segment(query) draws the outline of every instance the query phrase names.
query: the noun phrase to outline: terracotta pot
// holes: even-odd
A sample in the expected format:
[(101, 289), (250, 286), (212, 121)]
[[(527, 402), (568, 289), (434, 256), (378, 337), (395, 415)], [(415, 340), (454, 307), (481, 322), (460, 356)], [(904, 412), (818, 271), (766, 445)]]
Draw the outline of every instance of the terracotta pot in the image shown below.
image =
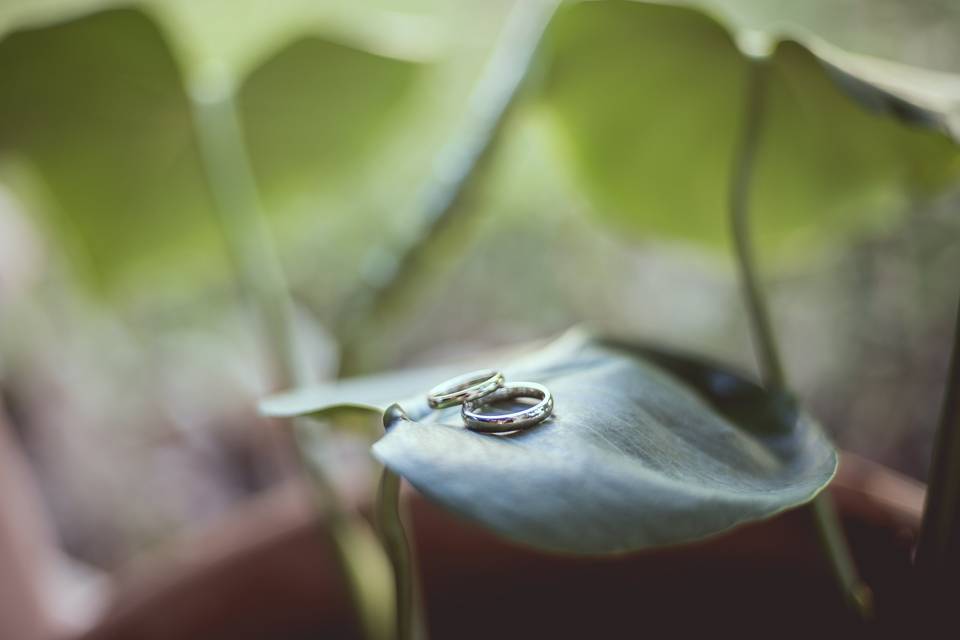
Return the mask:
[[(923, 496), (922, 487), (894, 472), (847, 454), (832, 488), (863, 576), (874, 590), (879, 619), (866, 628), (848, 619), (818, 548), (811, 520), (802, 509), (694, 545), (603, 559), (584, 559), (542, 554), (504, 542), (450, 516), (411, 493), (411, 504), (432, 638), (618, 638), (682, 636), (695, 631), (721, 635), (834, 637), (834, 632), (875, 635), (911, 622), (910, 553), (918, 528)], [(280, 639), (357, 637), (356, 627), (320, 525), (313, 518), (302, 486), (288, 486), (260, 499), (203, 534), (179, 545), (175, 553), (137, 568), (120, 579), (116, 603), (84, 640)]]

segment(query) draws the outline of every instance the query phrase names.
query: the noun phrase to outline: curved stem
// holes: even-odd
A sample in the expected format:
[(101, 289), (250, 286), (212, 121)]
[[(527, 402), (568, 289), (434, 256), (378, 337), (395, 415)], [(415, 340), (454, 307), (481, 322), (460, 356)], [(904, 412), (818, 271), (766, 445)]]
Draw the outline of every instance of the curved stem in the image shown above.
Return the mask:
[(827, 493), (822, 493), (812, 501), (810, 507), (821, 545), (830, 563), (832, 571), (847, 605), (859, 618), (867, 620), (873, 617), (873, 592), (860, 578), (855, 564), (835, 506), (831, 497)]
[[(202, 78), (190, 91), (195, 128), (202, 157), (229, 251), (238, 271), (240, 281), (261, 320), (271, 353), (277, 360), (274, 375), (281, 387), (309, 383), (311, 376), (302, 351), (297, 344), (292, 303), (280, 262), (274, 248), (261, 207), (259, 193), (247, 153), (232, 86), (227, 77), (221, 74)], [(325, 470), (307, 455), (309, 439), (318, 435), (314, 426), (294, 419), (292, 430), (300, 463), (309, 476), (318, 510), (327, 525), (326, 529), (366, 637), (372, 640), (392, 639), (393, 598), (390, 592), (389, 567), (369, 527), (362, 519), (346, 510)]]
[(558, 4), (558, 0), (526, 0), (516, 4), (467, 104), (467, 108), (460, 126), (441, 150), (433, 163), (434, 170), (415, 198), (414, 208), (419, 218), (416, 228), (394, 239), (391, 245), (377, 248), (367, 259), (365, 288), (355, 294), (338, 321), (343, 353), (342, 373), (352, 373), (358, 368), (354, 360), (358, 344), (392, 301), (399, 299), (418, 270), (422, 251), (446, 230), (464, 209), (470, 192), (491, 156), (519, 93), (530, 73), (542, 35)]
[(377, 503), (377, 522), (382, 543), (393, 565), (397, 603), (397, 639), (402, 640), (425, 640), (427, 636), (422, 607), (422, 597), (412, 548), (403, 524), (400, 499), (401, 477), (384, 467), (381, 477)]
[[(766, 59), (752, 58), (749, 68), (741, 134), (731, 180), (729, 209), (731, 230), (740, 282), (751, 326), (752, 336), (764, 383), (771, 390), (787, 392), (787, 383), (770, 316), (768, 303), (760, 280), (753, 249), (749, 223), (750, 191), (765, 111), (765, 90), (768, 65)], [(810, 511), (817, 528), (822, 547), (846, 602), (862, 618), (870, 617), (872, 610), (870, 591), (859, 577), (833, 503), (827, 493), (821, 493), (810, 506)]]
[(756, 266), (749, 223), (749, 203), (753, 169), (762, 125), (766, 63), (762, 60), (756, 59), (751, 61), (740, 144), (732, 178), (729, 207), (731, 227), (738, 273), (752, 330), (751, 334), (764, 382), (771, 388), (784, 389), (786, 385), (784, 371), (781, 361), (766, 299)]
[(947, 580), (953, 580), (954, 589), (960, 572), (960, 305), (958, 305), (951, 359), (944, 394), (938, 430), (934, 441), (925, 508), (916, 557), (917, 566), (929, 582), (931, 592), (947, 593)]
[(248, 155), (229, 79), (213, 72), (196, 85), (190, 93), (195, 128), (204, 165), (229, 253), (237, 271), (240, 283), (251, 300), (255, 311), (260, 317), (272, 354), (277, 360), (274, 373), (278, 386), (285, 387), (307, 383), (310, 377), (301, 350), (297, 349), (292, 304), (282, 267), (273, 245), (260, 202), (260, 197)]

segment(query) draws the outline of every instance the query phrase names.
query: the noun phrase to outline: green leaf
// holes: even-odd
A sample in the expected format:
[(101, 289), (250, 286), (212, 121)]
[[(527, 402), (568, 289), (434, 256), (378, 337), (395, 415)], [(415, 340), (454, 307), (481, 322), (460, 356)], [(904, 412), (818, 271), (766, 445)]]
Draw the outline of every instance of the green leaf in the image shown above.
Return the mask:
[(312, 37), (295, 41), (253, 70), (241, 87), (239, 98), (241, 116), (253, 165), (267, 205), (274, 210), (288, 210), (295, 201), (340, 186), (383, 146), (400, 107), (419, 77), (420, 65), (380, 56), (337, 43)]
[(327, 448), (327, 441), (323, 436), (329, 428), (340, 434), (350, 435), (372, 443), (379, 438), (383, 431), (382, 413), (364, 404), (339, 404), (334, 407), (300, 416), (298, 426), (301, 430), (301, 437), (297, 445), (311, 456), (311, 450), (316, 452), (315, 458), (319, 460)]
[(44, 27), (107, 9), (139, 8), (156, 18), (173, 42), (177, 57), (189, 73), (210, 64), (221, 66), (234, 79), (242, 79), (252, 69), (291, 42), (311, 34), (327, 36), (382, 55), (411, 60), (431, 59), (443, 47), (439, 6), (420, 0), (366, 0), (360, 3), (349, 0), (204, 0), (200, 3), (193, 0), (4, 0), (0, 5), (0, 36), (16, 29)]
[[(920, 195), (937, 191), (960, 176), (960, 155), (956, 146), (941, 131), (920, 128), (916, 125), (940, 126), (940, 118), (879, 91), (860, 81), (830, 73), (810, 51), (794, 41), (781, 41), (771, 59), (766, 99), (767, 111), (757, 158), (753, 204), (758, 225), (757, 246), (767, 246), (769, 256), (792, 240), (800, 252), (840, 231), (847, 233), (892, 222), (895, 216), (909, 210)], [(857, 100), (850, 100), (849, 90), (857, 90)], [(842, 91), (836, 80), (842, 79)]]
[(893, 61), (914, 68), (960, 72), (960, 41), (954, 36), (960, 23), (960, 4), (940, 0), (871, 0), (865, 3), (860, 0), (720, 0), (668, 0), (663, 4), (681, 4), (698, 7), (719, 18), (736, 33), (765, 33), (775, 37), (786, 36), (818, 49), (824, 44), (876, 60)]
[(292, 42), (314, 35), (319, 35), (347, 43), (357, 48), (407, 60), (424, 60), (432, 58), (441, 47), (437, 25), (432, 17), (421, 13), (424, 8), (408, 1), (383, 3), (367, 0), (358, 3), (352, 0), (226, 0), (147, 0), (143, 5), (161, 21), (188, 73), (202, 70), (207, 65), (216, 64), (238, 81)]
[[(545, 550), (589, 554), (614, 553), (685, 542), (716, 534), (737, 525), (767, 517), (810, 500), (833, 478), (837, 455), (816, 423), (785, 397), (770, 393), (736, 374), (693, 358), (593, 339), (575, 332), (503, 370), (510, 381), (530, 380), (547, 385), (556, 399), (555, 415), (550, 420), (521, 433), (497, 437), (465, 430), (456, 407), (438, 412), (429, 411), (422, 393), (439, 380), (412, 373), (399, 383), (398, 391), (409, 391), (416, 378), (417, 395), (385, 410), (386, 435), (372, 447), (376, 457), (431, 499), (506, 538)], [(379, 411), (386, 404), (382, 377), (370, 389), (369, 411)], [(363, 384), (358, 381), (348, 390), (354, 403)], [(285, 405), (274, 403), (272, 408), (294, 409), (289, 396)]]
[(157, 285), (157, 279), (142, 278), (162, 266), (177, 264), (170, 278), (189, 273), (202, 280), (204, 274), (226, 272), (227, 264), (192, 135), (188, 106), (178, 70), (157, 27), (142, 12), (126, 10), (112, 10), (58, 25), (13, 33), (0, 44), (0, 85), (10, 88), (0, 95), (0, 155), (27, 163), (41, 183), (47, 198), (32, 201), (33, 209), (43, 209), (51, 232), (71, 251), (74, 265), (101, 289)]
[(960, 75), (918, 67), (848, 52), (816, 41), (811, 48), (841, 87), (855, 99), (860, 100), (865, 106), (887, 112), (907, 122), (915, 121), (919, 125), (945, 131), (956, 141), (960, 132)]
[[(748, 60), (722, 25), (692, 9), (632, 2), (592, 2), (563, 8), (548, 33), (543, 103), (553, 113), (578, 175), (602, 218), (637, 236), (656, 234), (725, 247), (729, 177), (741, 120)], [(936, 116), (902, 99), (884, 112), (862, 108), (862, 103), (891, 106), (890, 95), (861, 80), (855, 100), (851, 99), (849, 75), (843, 76), (796, 41), (783, 41), (770, 54), (766, 99), (767, 115), (761, 135), (753, 199), (760, 251), (770, 258), (800, 255), (814, 244), (846, 232), (884, 224), (908, 207), (912, 198), (955, 181), (960, 171), (960, 153), (944, 133), (911, 125), (941, 122)]]
[(933, 0), (874, 0), (867, 5), (857, 0), (807, 0), (803, 2), (772, 2), (766, 0), (667, 0), (663, 4), (684, 4), (697, 7), (716, 17), (741, 39), (747, 41), (765, 40), (774, 42), (780, 39), (795, 40), (814, 53), (833, 74), (839, 86), (872, 108), (886, 102), (894, 108), (889, 113), (908, 122), (919, 116), (923, 124), (942, 129), (945, 118), (960, 109), (960, 43), (953, 35), (960, 23), (960, 5)]
[[(288, 418), (308, 415), (320, 419), (346, 408), (367, 409), (382, 414), (384, 410), (398, 399), (409, 397), (434, 386), (439, 382), (463, 372), (464, 367), (447, 365), (411, 370), (403, 370), (345, 379), (336, 382), (320, 384), (273, 395), (260, 402), (260, 411), (266, 416)], [(481, 365), (465, 365), (476, 369)]]
[(4, 0), (0, 5), (0, 36), (16, 29), (32, 27), (46, 26), (85, 14), (100, 8), (110, 7), (118, 4), (118, 0)]
[[(0, 167), (9, 181), (25, 174), (33, 179), (17, 183), (31, 209), (43, 215), (50, 234), (69, 251), (75, 268), (93, 288), (107, 293), (155, 296), (158, 289), (189, 290), (224, 279), (231, 270), (200, 160), (182, 76), (161, 31), (147, 15), (133, 8), (106, 11), (57, 25), (13, 33), (0, 43), (0, 84), (10, 89), (0, 95)], [(274, 219), (291, 211), (304, 211), (303, 202), (343, 191), (356, 182), (378, 149), (373, 141), (381, 139), (418, 75), (419, 66), (311, 37), (294, 43), (257, 68), (240, 90), (240, 109), (265, 203)]]

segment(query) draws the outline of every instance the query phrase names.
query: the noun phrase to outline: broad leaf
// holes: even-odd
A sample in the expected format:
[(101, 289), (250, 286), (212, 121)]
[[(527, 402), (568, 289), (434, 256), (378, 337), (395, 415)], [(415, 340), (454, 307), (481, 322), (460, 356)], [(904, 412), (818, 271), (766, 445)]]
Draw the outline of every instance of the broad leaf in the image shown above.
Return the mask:
[(424, 8), (414, 1), (388, 2), (341, 0), (206, 0), (147, 0), (141, 3), (161, 20), (185, 66), (193, 71), (212, 63), (221, 66), (237, 80), (242, 80), (248, 73), (291, 43), (312, 35), (328, 37), (348, 43), (358, 48), (408, 60), (432, 59), (441, 45), (436, 22), (422, 13)]
[[(764, 518), (812, 499), (833, 477), (837, 456), (818, 426), (786, 397), (770, 394), (741, 377), (698, 360), (596, 340), (574, 333), (503, 370), (509, 380), (530, 380), (547, 385), (556, 397), (555, 415), (550, 420), (521, 433), (497, 437), (465, 430), (456, 408), (431, 413), (421, 393), (436, 381), (417, 380), (420, 393), (385, 410), (386, 434), (373, 448), (375, 456), (431, 499), (506, 538), (546, 550), (590, 554), (622, 552), (695, 540), (746, 522)], [(382, 377), (370, 391), (369, 411), (379, 411), (385, 406)], [(290, 397), (272, 408), (293, 409)], [(350, 402), (355, 403), (361, 386), (354, 382)]]
[(293, 41), (309, 35), (323, 35), (347, 42), (362, 49), (405, 59), (424, 59), (434, 56), (442, 44), (437, 3), (423, 0), (366, 0), (360, 3), (351, 0), (203, 0), (199, 2), (192, 0), (3, 0), (0, 4), (0, 35), (19, 29), (49, 26), (105, 9), (140, 8), (158, 19), (175, 44), (177, 58), (191, 71), (212, 63), (221, 66), (236, 79), (241, 79), (253, 68)]
[[(158, 27), (139, 9), (110, 10), (57, 25), (13, 33), (0, 43), (0, 84), (9, 89), (0, 94), (0, 161), (28, 167), (39, 189), (25, 190), (29, 208), (43, 214), (51, 234), (70, 250), (77, 270), (102, 291), (155, 292), (158, 287), (194, 287), (229, 274), (229, 263), (198, 154), (190, 108), (179, 67)], [(303, 200), (347, 188), (343, 175), (358, 174), (378, 151), (374, 145), (417, 77), (417, 66), (314, 38), (298, 41), (258, 68), (241, 89), (240, 108), (268, 212), (275, 216), (302, 207)]]
[[(269, 416), (286, 418), (314, 414), (320, 412), (327, 413), (337, 408), (355, 407), (369, 409), (381, 413), (399, 399), (410, 397), (462, 372), (464, 367), (446, 365), (412, 370), (402, 370), (360, 377), (348, 378), (335, 382), (325, 383), (276, 394), (265, 399), (260, 404), (260, 411)], [(483, 365), (466, 365), (475, 369)]]
[(228, 263), (215, 221), (192, 134), (189, 109), (177, 67), (158, 29), (140, 11), (112, 10), (55, 26), (13, 33), (0, 44), (0, 85), (9, 88), (0, 95), (0, 155), (28, 162), (47, 192), (47, 198), (31, 201), (33, 209), (43, 209), (51, 232), (72, 251), (76, 268), (103, 289), (136, 283), (156, 287), (157, 281), (141, 277), (170, 263), (184, 269), (171, 275), (225, 273)]
[(418, 78), (419, 65), (377, 55), (315, 37), (295, 41), (253, 70), (243, 83), (239, 98), (241, 114), (251, 158), (267, 204), (275, 211), (290, 210), (293, 202), (345, 184), (360, 188), (356, 181), (347, 181), (367, 159), (375, 157), (379, 150), (389, 142), (390, 124)]
[(131, 3), (120, 0), (3, 0), (0, 4), (0, 37), (13, 30), (33, 27), (46, 26), (85, 14), (98, 9), (112, 7), (120, 3), (127, 5)]
[[(554, 114), (582, 182), (602, 217), (636, 235), (659, 234), (721, 246), (726, 244), (728, 187), (742, 115), (749, 59), (720, 24), (692, 9), (631, 2), (590, 2), (563, 8), (548, 33), (543, 102)], [(784, 40), (769, 57), (765, 99), (767, 110), (761, 138), (752, 202), (759, 231), (758, 246), (769, 257), (796, 254), (843, 231), (881, 225), (908, 207), (912, 197), (955, 181), (960, 173), (960, 152), (941, 131), (910, 126), (940, 120), (903, 100), (884, 112), (863, 108), (864, 90), (872, 91), (866, 102), (885, 105), (881, 91), (861, 82), (856, 101), (847, 92), (849, 82), (836, 82), (840, 76), (799, 43)]]
[(960, 41), (954, 35), (960, 23), (960, 5), (932, 0), (872, 0), (868, 5), (856, 0), (806, 0), (802, 2), (773, 2), (766, 0), (666, 0), (666, 4), (684, 4), (698, 7), (720, 19), (733, 32), (748, 40), (787, 38), (802, 43), (827, 66), (844, 70), (841, 76), (834, 75), (840, 86), (871, 105), (879, 105), (893, 97), (894, 115), (913, 121), (919, 114), (922, 119), (938, 121), (934, 126), (942, 127), (944, 118), (955, 116), (960, 105)]
[(776, 36), (788, 36), (815, 48), (823, 43), (878, 60), (887, 60), (924, 69), (960, 72), (960, 41), (955, 37), (960, 21), (960, 4), (940, 0), (845, 0), (669, 0), (664, 3), (695, 6), (717, 17), (737, 32), (761, 32)]

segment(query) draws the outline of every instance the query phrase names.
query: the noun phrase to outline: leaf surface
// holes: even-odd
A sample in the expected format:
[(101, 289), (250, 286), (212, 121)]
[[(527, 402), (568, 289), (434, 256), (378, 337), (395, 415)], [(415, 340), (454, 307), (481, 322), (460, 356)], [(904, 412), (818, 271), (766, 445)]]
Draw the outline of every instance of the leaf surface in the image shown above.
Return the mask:
[[(742, 116), (749, 60), (725, 28), (703, 13), (688, 8), (635, 2), (605, 1), (564, 6), (551, 26), (545, 51), (543, 103), (553, 114), (576, 173), (602, 219), (635, 236), (660, 235), (721, 248), (726, 248), (728, 190)], [(796, 258), (849, 232), (883, 226), (908, 209), (916, 197), (954, 183), (960, 175), (960, 152), (943, 130), (943, 117), (825, 62), (797, 41), (783, 40), (767, 58), (766, 106), (752, 196), (758, 250), (768, 259)]]
[[(0, 84), (8, 89), (0, 93), (0, 164), (31, 210), (41, 215), (51, 236), (70, 253), (75, 271), (94, 289), (108, 294), (154, 294), (159, 288), (180, 291), (223, 280), (231, 267), (201, 161), (183, 74), (163, 32), (149, 14), (137, 9), (112, 9), (57, 24), (14, 32), (0, 42)], [(383, 138), (417, 75), (418, 65), (370, 53), (315, 37), (294, 42), (258, 67), (240, 88), (239, 105), (266, 210), (274, 221), (334, 193), (343, 198), (379, 151), (374, 141)]]
[[(503, 369), (508, 380), (540, 382), (552, 390), (556, 406), (553, 418), (524, 432), (499, 436), (465, 430), (457, 408), (429, 411), (422, 391), (440, 380), (413, 372), (395, 379), (398, 391), (409, 391), (414, 381), (419, 391), (409, 399), (388, 407), (383, 377), (371, 382), (367, 403), (361, 402), (363, 381), (353, 381), (338, 401), (334, 392), (324, 400), (366, 406), (369, 412), (385, 410), (386, 435), (373, 446), (374, 455), (430, 499), (508, 539), (542, 549), (579, 554), (617, 553), (685, 542), (713, 535), (739, 524), (765, 518), (812, 499), (833, 477), (837, 454), (815, 422), (786, 397), (770, 394), (742, 377), (702, 361), (669, 353), (607, 342), (575, 332)], [(300, 409), (335, 420), (338, 404), (312, 405), (301, 398)]]

